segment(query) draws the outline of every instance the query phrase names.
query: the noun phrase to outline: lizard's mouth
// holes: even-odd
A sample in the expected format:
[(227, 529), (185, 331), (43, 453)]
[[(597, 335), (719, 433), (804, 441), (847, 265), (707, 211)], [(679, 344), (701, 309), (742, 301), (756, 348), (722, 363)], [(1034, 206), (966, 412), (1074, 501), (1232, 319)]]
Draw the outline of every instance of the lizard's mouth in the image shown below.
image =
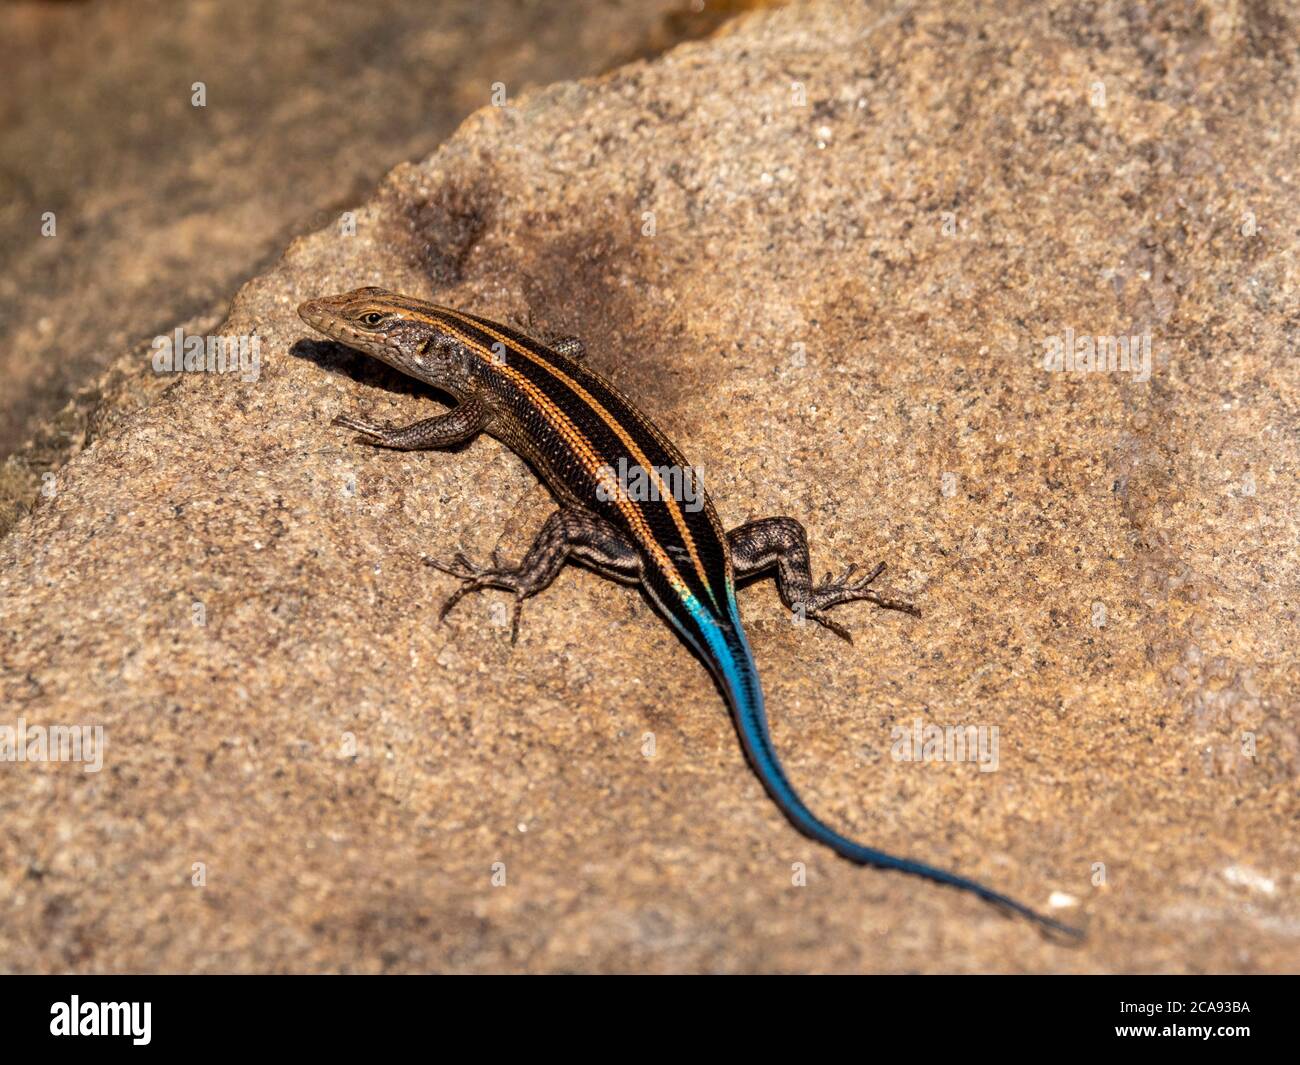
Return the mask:
[(300, 318), (310, 326), (320, 332), (329, 334), (329, 330), (325, 327), (337, 317), (330, 313), (323, 301), (314, 299), (305, 301), (298, 306), (297, 311)]
[(333, 340), (370, 351), (375, 340), (374, 336), (352, 325), (327, 299), (314, 299), (303, 302), (298, 308), (298, 316), (314, 330)]

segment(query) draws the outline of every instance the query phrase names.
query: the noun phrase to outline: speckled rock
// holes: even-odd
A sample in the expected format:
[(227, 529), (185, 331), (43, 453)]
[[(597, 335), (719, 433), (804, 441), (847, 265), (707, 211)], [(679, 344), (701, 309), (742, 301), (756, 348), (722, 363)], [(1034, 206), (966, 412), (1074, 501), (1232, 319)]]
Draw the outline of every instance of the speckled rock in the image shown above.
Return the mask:
[(673, 13), (677, 0), (626, 3), (586, 0), (579, 20), (563, 0), (481, 0), (464, 4), (403, 0), (361, 5), (350, 0), (212, 0), (184, 5), (163, 0), (120, 0), (111, 4), (0, 4), (0, 37), (5, 49), (5, 91), (0, 97), (0, 381), (0, 508), (0, 534), (8, 528), (15, 504), (25, 503), (44, 472), (55, 468), (84, 443), (88, 415), (99, 406), (98, 377), (125, 348), (219, 303), (223, 314), (234, 288), (272, 263), (292, 236), (324, 226), (343, 204), (364, 196), (394, 164), (432, 151), (470, 111), (489, 102), (497, 83), (512, 93), (561, 78), (601, 73), (633, 54), (658, 50), (715, 26), (733, 5), (717, 4), (684, 18)]
[[(0, 965), (9, 970), (352, 971), (1276, 971), (1300, 968), (1297, 839), (1297, 492), (1296, 27), (1282, 5), (1106, 8), (932, 2), (908, 6), (812, 4), (741, 18), (727, 34), (590, 82), (564, 83), (476, 113), (433, 157), (393, 172), (355, 221), (294, 242), (276, 268), (242, 289), (221, 332), (261, 339), (259, 377), (181, 375), (152, 404), (117, 420), (60, 472), (39, 505), (1, 545), (3, 712), (32, 724), (103, 725), (104, 766), (0, 764)], [(450, 453), (395, 454), (359, 446), (328, 421), (343, 410), (408, 421), (438, 410), (434, 397), (356, 354), (310, 338), (293, 311), (304, 297), (374, 283), (586, 339), (594, 365), (634, 395), (703, 468), (724, 523), (789, 512), (808, 524), (818, 571), (883, 558), (890, 587), (923, 608), (920, 620), (853, 605), (837, 612), (857, 642), (789, 623), (769, 582), (751, 585), (740, 598), (788, 770), (816, 810), (859, 839), (969, 873), (1091, 930), (1083, 946), (1067, 949), (961, 893), (843, 863), (793, 831), (760, 791), (707, 674), (636, 593), (574, 569), (525, 607), (520, 644), (510, 647), (503, 596), (483, 595), (436, 622), (453, 580), (419, 565), (421, 553), (519, 554), (551, 504), (523, 462), (487, 438)], [(906, 738), (929, 725), (997, 730), (996, 762), (929, 758)], [(1137, 362), (1083, 373), (1101, 338), (1133, 336)]]

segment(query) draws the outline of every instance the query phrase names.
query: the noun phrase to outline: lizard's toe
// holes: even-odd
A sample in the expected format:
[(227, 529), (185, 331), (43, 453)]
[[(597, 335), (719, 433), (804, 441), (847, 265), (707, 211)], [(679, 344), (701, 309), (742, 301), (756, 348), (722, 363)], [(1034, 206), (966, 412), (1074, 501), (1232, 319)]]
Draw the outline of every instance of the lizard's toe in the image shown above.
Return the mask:
[(852, 635), (848, 629), (823, 614), (819, 612), (809, 613), (806, 616), (828, 629), (849, 643), (853, 643)]

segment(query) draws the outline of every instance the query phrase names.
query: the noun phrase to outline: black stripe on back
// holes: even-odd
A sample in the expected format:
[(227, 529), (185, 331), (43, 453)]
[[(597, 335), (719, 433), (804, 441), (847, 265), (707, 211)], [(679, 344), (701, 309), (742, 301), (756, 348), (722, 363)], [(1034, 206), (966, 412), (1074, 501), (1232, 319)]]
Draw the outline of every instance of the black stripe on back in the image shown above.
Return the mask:
[[(554, 371), (567, 375), (594, 399), (643, 453), (649, 466), (686, 468), (685, 456), (617, 388), (589, 369), (509, 327), (475, 315), (456, 312), (489, 329), (493, 329), (515, 345), (533, 354), (540, 363), (507, 349), (507, 365), (524, 375), (576, 424), (597, 449), (615, 465), (622, 455), (631, 466), (636, 461), (612, 427)], [(712, 598), (720, 614), (726, 613), (726, 555), (722, 531), (711, 503), (702, 497), (700, 510), (688, 511), (684, 500), (678, 500), (681, 515), (693, 541), (707, 580), (707, 590), (702, 586), (681, 533), (665, 502), (645, 501), (638, 505), (652, 531), (674, 561), (677, 570), (702, 603)], [(443, 319), (449, 328), (458, 328), (490, 350), (497, 340), (472, 328), (452, 314)], [(622, 515), (613, 517), (621, 527), (627, 527)], [(584, 484), (583, 498), (591, 488)]]

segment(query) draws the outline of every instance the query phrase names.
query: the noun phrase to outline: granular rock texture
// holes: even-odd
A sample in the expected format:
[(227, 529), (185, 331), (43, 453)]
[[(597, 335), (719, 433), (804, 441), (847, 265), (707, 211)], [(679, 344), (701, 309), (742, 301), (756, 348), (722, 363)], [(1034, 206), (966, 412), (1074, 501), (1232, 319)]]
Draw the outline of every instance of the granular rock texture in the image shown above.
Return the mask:
[(15, 502), (84, 440), (86, 414), (100, 399), (95, 381), (121, 350), (219, 302), (224, 310), (235, 287), (273, 262), (290, 236), (323, 226), (400, 160), (425, 154), (447, 137), (466, 114), (503, 92), (605, 70), (630, 53), (664, 48), (672, 40), (699, 34), (736, 4), (711, 2), (709, 11), (678, 18), (675, 0), (586, 0), (579, 11), (561, 0), (479, 0), (464, 4), (401, 0), (365, 5), (345, 0), (117, 0), (112, 4), (8, 3), (0, 5), (0, 54), (6, 81), (0, 100), (0, 444), (0, 495), (0, 533), (9, 527)]
[[(932, 3), (810, 4), (743, 17), (718, 38), (478, 112), (427, 161), (398, 168), (358, 211), (355, 235), (333, 226), (292, 244), (277, 267), (241, 290), (220, 333), (260, 338), (259, 376), (182, 374), (149, 405), (106, 421), (1, 546), (3, 723), (103, 725), (105, 765), (0, 764), (0, 964), (13, 971), (1276, 971), (1300, 968), (1297, 835), (1297, 373), (1296, 29), (1286, 5)], [(842, 862), (789, 828), (751, 775), (709, 676), (635, 592), (572, 568), (525, 608), (520, 644), (510, 647), (505, 596), (489, 592), (436, 619), (454, 581), (419, 564), (422, 553), (518, 556), (552, 504), (522, 461), (485, 437), (447, 454), (368, 449), (328, 422), (342, 411), (407, 422), (439, 410), (437, 397), (353, 352), (310, 337), (293, 312), (301, 299), (372, 283), (587, 341), (593, 365), (635, 396), (701, 467), (725, 524), (785, 512), (807, 523), (818, 571), (885, 559), (889, 588), (921, 606), (919, 620), (857, 604), (837, 611), (856, 643), (789, 622), (769, 581), (744, 588), (740, 599), (788, 771), (816, 811), (857, 839), (967, 873), (1091, 931), (1071, 949), (961, 893)], [(974, 728), (967, 748), (926, 743), (928, 726)]]

